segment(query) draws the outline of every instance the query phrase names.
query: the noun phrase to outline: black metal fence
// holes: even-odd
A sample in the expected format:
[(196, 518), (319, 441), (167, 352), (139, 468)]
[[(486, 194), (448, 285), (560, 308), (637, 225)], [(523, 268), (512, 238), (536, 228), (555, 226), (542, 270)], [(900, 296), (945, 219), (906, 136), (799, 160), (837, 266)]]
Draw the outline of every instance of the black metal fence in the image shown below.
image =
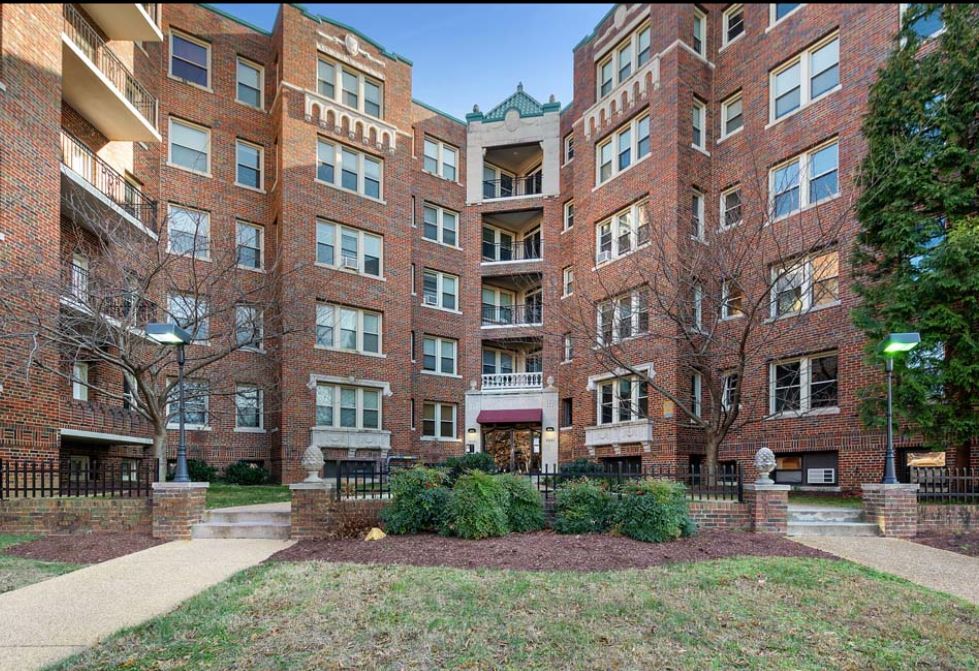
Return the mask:
[(394, 463), (376, 462), (357, 462), (336, 460), (335, 465), (335, 491), (338, 499), (381, 499), (390, 497), (390, 477), (392, 473), (404, 468)]
[(911, 483), (919, 485), (918, 494), (918, 500), (922, 502), (947, 503), (979, 504), (979, 468), (917, 467), (911, 467), (909, 479)]
[(0, 499), (52, 497), (144, 497), (151, 495), (152, 483), (157, 480), (157, 463), (155, 459), (121, 459), (91, 460), (66, 458), (46, 460), (0, 460)]

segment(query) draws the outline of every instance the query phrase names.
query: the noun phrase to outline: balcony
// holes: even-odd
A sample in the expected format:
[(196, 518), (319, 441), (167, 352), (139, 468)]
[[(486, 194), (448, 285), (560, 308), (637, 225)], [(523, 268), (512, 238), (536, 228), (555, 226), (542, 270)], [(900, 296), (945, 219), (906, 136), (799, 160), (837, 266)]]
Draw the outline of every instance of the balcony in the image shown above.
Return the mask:
[(542, 324), (542, 302), (523, 305), (506, 305), (482, 304), (482, 327), (523, 326), (537, 326)]
[(91, 232), (101, 236), (113, 228), (111, 220), (115, 218), (122, 219), (153, 238), (157, 239), (157, 203), (146, 196), (75, 137), (63, 130), (61, 134), (62, 154), (62, 210), (63, 214)]
[(483, 179), (483, 200), (489, 200), (515, 198), (527, 196), (540, 195), (542, 191), (542, 174), (539, 172), (532, 175), (521, 177), (512, 177), (508, 176), (498, 179)]
[(541, 389), (543, 386), (543, 379), (542, 372), (521, 372), (490, 374), (483, 374), (481, 377), (481, 390), (486, 391), (515, 390), (526, 390)]
[(528, 261), (540, 261), (542, 257), (541, 241), (539, 237), (514, 242), (492, 243), (483, 240), (482, 245), (482, 264), (497, 263), (504, 263)]
[(80, 5), (110, 40), (159, 42), (163, 40), (163, 35), (159, 27), (159, 5), (155, 3), (146, 3), (92, 4), (84, 3)]
[(75, 6), (64, 4), (62, 79), (63, 99), (83, 115), (109, 140), (160, 142), (161, 137), (157, 129), (157, 101), (111, 50)]
[(97, 314), (109, 324), (121, 326), (126, 325), (140, 327), (147, 322), (156, 321), (160, 313), (157, 304), (140, 296), (139, 291), (116, 290), (112, 287), (102, 286), (92, 279), (89, 268), (77, 263), (68, 263), (65, 269), (65, 292), (62, 296), (61, 303), (90, 319)]

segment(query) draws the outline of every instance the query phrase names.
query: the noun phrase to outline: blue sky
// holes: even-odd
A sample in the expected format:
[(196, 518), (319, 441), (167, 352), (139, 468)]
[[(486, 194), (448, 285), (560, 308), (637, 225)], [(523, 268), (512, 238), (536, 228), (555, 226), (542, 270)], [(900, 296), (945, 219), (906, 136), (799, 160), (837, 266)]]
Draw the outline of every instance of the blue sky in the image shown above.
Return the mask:
[[(310, 11), (351, 26), (387, 48), (413, 61), (413, 93), (416, 98), (462, 119), (477, 102), (485, 112), (513, 92), (518, 81), (522, 81), (527, 92), (544, 103), (552, 92), (564, 106), (572, 100), (572, 48), (591, 31), (612, 5), (612, 3), (555, 5), (533, 4), (518, 5), (428, 4), (305, 4)], [(215, 4), (219, 9), (263, 28), (271, 29), (278, 9), (276, 4)]]

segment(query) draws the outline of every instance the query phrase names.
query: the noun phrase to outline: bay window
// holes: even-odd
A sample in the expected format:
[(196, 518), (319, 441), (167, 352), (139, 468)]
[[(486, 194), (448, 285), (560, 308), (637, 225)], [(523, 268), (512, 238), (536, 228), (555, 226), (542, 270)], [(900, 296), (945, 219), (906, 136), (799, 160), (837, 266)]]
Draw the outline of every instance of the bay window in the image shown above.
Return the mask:
[(338, 428), (379, 430), (382, 424), (381, 390), (377, 388), (341, 385), (331, 383), (319, 382), (316, 387), (316, 426), (323, 428)]

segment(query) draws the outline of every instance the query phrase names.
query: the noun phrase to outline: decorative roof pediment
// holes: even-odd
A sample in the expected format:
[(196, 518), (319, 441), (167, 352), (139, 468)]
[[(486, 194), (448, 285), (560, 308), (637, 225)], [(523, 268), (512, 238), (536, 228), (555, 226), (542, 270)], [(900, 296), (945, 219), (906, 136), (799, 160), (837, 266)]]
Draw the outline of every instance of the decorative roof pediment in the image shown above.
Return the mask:
[(467, 120), (471, 121), (478, 120), (484, 122), (497, 122), (504, 121), (509, 110), (515, 110), (520, 117), (527, 117), (540, 116), (547, 112), (560, 111), (560, 104), (553, 100), (553, 95), (549, 102), (543, 104), (525, 92), (522, 83), (518, 83), (516, 91), (485, 114), (481, 114), (476, 106), (472, 114), (467, 115)]

